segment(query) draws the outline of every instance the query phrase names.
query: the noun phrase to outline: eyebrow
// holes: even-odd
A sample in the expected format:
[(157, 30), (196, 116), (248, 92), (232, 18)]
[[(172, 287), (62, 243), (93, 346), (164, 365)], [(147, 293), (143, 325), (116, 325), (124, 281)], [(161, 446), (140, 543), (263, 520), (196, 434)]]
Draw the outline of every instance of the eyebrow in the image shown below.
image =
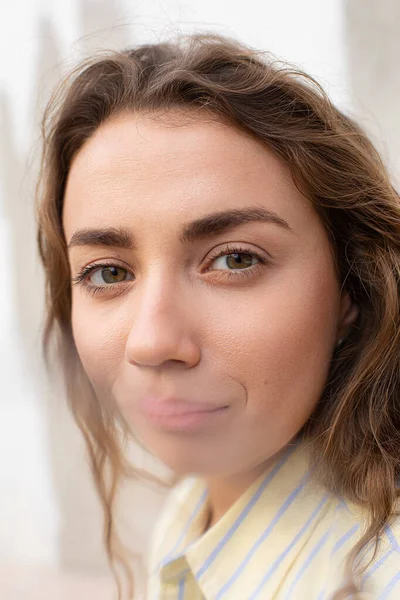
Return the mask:
[[(184, 224), (180, 237), (181, 244), (186, 244), (199, 240), (211, 238), (250, 222), (261, 222), (276, 225), (290, 232), (294, 233), (288, 223), (274, 212), (263, 207), (250, 207), (216, 212)], [(133, 234), (126, 228), (87, 228), (77, 230), (72, 236), (67, 248), (90, 245), (112, 246), (127, 249), (135, 249), (136, 245)]]

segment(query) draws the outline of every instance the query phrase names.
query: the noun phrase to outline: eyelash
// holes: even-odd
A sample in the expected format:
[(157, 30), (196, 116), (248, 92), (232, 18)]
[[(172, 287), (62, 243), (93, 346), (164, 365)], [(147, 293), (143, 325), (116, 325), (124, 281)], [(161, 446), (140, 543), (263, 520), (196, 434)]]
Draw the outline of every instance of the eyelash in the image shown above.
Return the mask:
[[(207, 266), (219, 257), (234, 254), (248, 254), (256, 258), (259, 262), (243, 270), (235, 271), (222, 271), (223, 275), (217, 276), (224, 280), (244, 280), (254, 276), (267, 262), (268, 260), (250, 248), (246, 247), (227, 246), (223, 251), (219, 251), (209, 257)], [(107, 293), (107, 288), (112, 288), (115, 292), (115, 288), (119, 287), (125, 283), (124, 281), (113, 284), (106, 284), (103, 286), (98, 286), (87, 282), (88, 277), (96, 270), (111, 267), (116, 267), (128, 271), (125, 267), (114, 262), (107, 263), (96, 263), (85, 267), (80, 270), (76, 277), (72, 278), (73, 285), (83, 285), (90, 294), (97, 295), (101, 293)], [(216, 273), (221, 272), (216, 269)]]

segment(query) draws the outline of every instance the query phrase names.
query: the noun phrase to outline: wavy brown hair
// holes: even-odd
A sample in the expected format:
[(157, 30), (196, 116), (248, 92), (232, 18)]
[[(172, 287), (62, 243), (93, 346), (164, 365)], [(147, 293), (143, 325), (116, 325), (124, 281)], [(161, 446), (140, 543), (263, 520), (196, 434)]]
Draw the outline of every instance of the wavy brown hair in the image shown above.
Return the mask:
[(328, 490), (364, 508), (368, 517), (364, 533), (348, 557), (347, 568), (351, 583), (335, 593), (335, 598), (345, 598), (357, 589), (352, 573), (360, 574), (368, 565), (355, 568), (357, 555), (372, 542), (376, 552), (381, 534), (396, 512), (400, 467), (400, 203), (380, 156), (359, 126), (335, 107), (316, 81), (296, 67), (280, 61), (268, 53), (256, 51), (232, 39), (209, 33), (178, 37), (176, 41), (140, 46), (120, 52), (113, 51), (84, 60), (59, 84), (46, 109), (42, 125), (44, 147), (38, 189), (38, 242), (47, 280), (47, 319), (44, 336), (45, 349), (57, 339), (63, 369), (67, 374), (68, 396), (73, 415), (85, 438), (95, 481), (105, 513), (105, 546), (117, 577), (120, 599), (121, 589), (116, 565), (127, 565), (115, 529), (112, 509), (119, 480), (130, 471), (123, 450), (129, 433), (115, 406), (101, 405), (86, 379), (77, 354), (71, 328), (71, 282), (62, 218), (65, 185), (73, 157), (103, 122), (125, 111), (171, 116), (180, 110), (194, 117), (203, 112), (255, 136), (289, 165), (296, 185), (309, 198), (324, 223), (335, 254), (338, 278), (359, 308), (359, 316), (340, 347), (333, 354), (325, 388), (315, 411), (301, 431), (319, 465), (318, 476)]

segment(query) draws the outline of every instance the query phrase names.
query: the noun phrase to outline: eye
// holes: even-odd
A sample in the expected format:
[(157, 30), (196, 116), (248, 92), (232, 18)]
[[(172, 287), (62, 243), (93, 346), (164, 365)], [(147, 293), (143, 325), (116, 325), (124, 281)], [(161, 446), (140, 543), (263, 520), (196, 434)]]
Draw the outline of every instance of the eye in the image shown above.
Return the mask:
[(92, 291), (98, 293), (102, 290), (115, 287), (125, 282), (133, 280), (133, 275), (124, 267), (114, 264), (98, 264), (89, 265), (83, 268), (78, 272), (77, 276), (72, 279), (74, 285), (84, 285), (88, 291)]
[(206, 270), (214, 278), (222, 282), (227, 281), (238, 282), (257, 277), (269, 262), (269, 259), (259, 253), (248, 247), (239, 247), (236, 245), (230, 245), (222, 249), (217, 250), (209, 257)]
[(92, 270), (87, 277), (88, 282), (93, 285), (97, 286), (101, 286), (119, 283), (128, 280), (132, 280), (133, 276), (125, 269), (121, 267), (114, 265), (107, 266), (102, 266), (98, 268)]
[(229, 270), (241, 270), (254, 266), (254, 258), (258, 263), (259, 261), (258, 257), (253, 253), (247, 253), (238, 251), (227, 253), (225, 252), (219, 256), (212, 260), (211, 264), (214, 264), (214, 268), (218, 268), (228, 267)]

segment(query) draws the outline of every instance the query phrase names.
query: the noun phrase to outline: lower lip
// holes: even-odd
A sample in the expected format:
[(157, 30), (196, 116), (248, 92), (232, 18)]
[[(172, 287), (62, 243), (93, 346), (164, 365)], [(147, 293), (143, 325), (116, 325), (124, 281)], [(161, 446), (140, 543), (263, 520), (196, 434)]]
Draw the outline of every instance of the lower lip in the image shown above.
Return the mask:
[(195, 412), (178, 414), (164, 415), (147, 412), (145, 414), (146, 418), (154, 425), (160, 428), (176, 431), (194, 431), (214, 424), (223, 416), (227, 413), (228, 406), (211, 411)]

